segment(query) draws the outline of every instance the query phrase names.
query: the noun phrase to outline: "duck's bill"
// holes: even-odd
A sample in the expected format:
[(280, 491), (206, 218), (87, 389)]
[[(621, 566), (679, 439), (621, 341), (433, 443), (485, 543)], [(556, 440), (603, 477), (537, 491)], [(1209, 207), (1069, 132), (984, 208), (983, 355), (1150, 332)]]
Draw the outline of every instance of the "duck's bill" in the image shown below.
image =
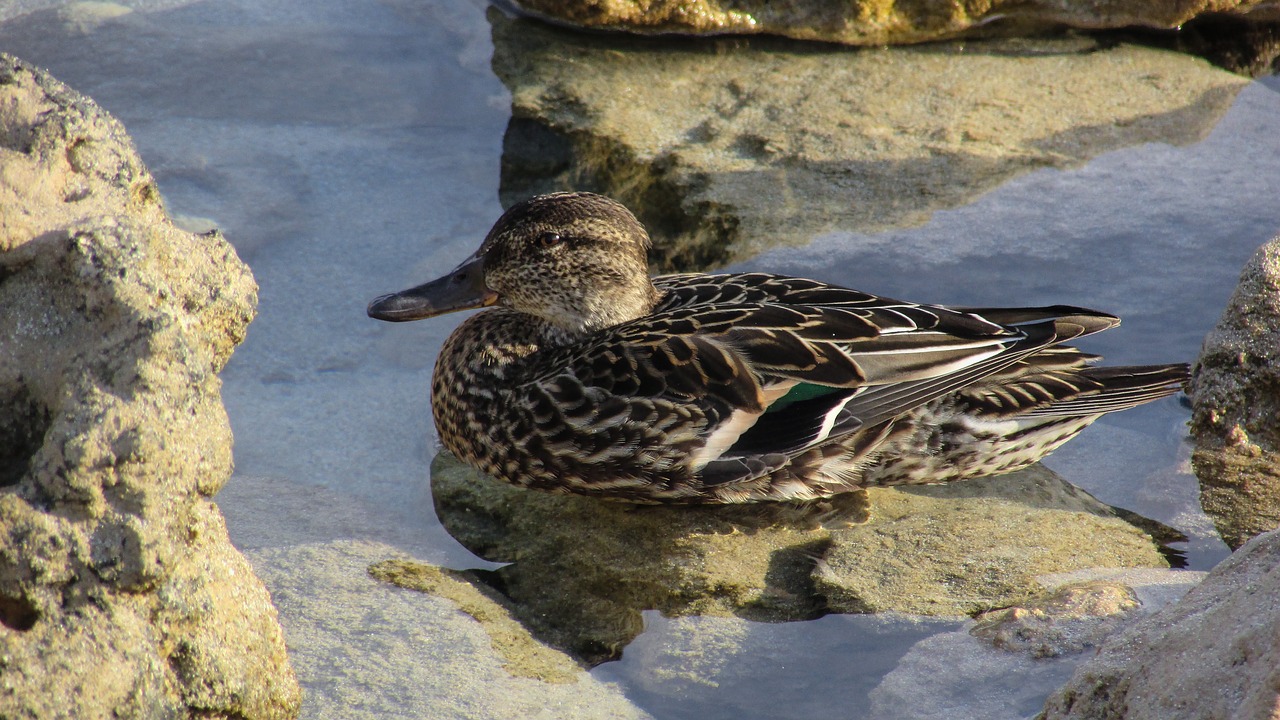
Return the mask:
[(481, 256), (477, 254), (443, 277), (410, 289), (378, 297), (369, 304), (367, 312), (370, 317), (386, 321), (397, 322), (417, 320), (451, 312), (493, 305), (499, 296), (484, 284)]

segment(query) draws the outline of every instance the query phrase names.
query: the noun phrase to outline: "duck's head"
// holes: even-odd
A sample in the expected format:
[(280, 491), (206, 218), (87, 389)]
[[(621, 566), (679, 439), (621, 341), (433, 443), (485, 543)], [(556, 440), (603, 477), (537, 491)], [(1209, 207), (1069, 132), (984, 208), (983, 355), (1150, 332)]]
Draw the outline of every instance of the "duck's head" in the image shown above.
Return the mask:
[(572, 192), (536, 196), (510, 207), (499, 219), (476, 252), (454, 270), (440, 278), (413, 288), (374, 299), (367, 308), (370, 317), (390, 321), (416, 320), (462, 309), (499, 305), (540, 318), (573, 334), (586, 333), (640, 317), (651, 311), (658, 297), (647, 270), (648, 233), (630, 211), (615, 201), (592, 193)]

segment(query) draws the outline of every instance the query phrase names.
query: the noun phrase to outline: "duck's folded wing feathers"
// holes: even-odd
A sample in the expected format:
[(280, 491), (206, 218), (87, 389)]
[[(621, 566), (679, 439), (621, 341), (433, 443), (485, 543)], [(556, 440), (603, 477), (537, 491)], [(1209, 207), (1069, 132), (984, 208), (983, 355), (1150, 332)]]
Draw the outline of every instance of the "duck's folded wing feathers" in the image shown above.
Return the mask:
[(1028, 372), (1021, 368), (1009, 377), (993, 377), (990, 382), (979, 383), (964, 389), (958, 396), (961, 410), (974, 415), (992, 417), (1083, 417), (1127, 409), (1180, 391), (1188, 380), (1189, 368), (1184, 363), (1167, 365), (1057, 369)]
[[(1012, 328), (944, 308), (889, 302), (840, 306), (791, 306), (760, 303), (721, 306), (679, 305), (596, 335), (588, 345), (568, 348), (547, 358), (546, 371), (529, 386), (547, 431), (556, 432), (572, 445), (575, 437), (603, 433), (635, 451), (664, 455), (663, 464), (684, 464), (695, 472), (722, 458), (734, 462), (714, 470), (727, 476), (774, 466), (765, 456), (788, 456), (893, 417), (1001, 371), (1054, 344), (1101, 328), (1108, 320), (1097, 321), (1077, 308), (1051, 309), (1084, 316), (1063, 318), (1046, 309), (1008, 318), (1029, 323)], [(832, 388), (769, 413), (765, 410), (799, 384)], [(579, 441), (598, 457), (603, 437)], [(821, 286), (804, 292), (826, 292)]]

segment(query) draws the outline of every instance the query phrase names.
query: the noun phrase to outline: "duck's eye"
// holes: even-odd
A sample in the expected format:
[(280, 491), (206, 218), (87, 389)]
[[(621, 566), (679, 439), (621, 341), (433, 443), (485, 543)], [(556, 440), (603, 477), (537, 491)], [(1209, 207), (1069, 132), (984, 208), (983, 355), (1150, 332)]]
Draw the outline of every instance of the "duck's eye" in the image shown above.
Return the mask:
[(548, 248), (553, 247), (561, 243), (563, 240), (562, 236), (557, 233), (551, 232), (542, 233), (538, 238), (538, 244), (544, 248)]

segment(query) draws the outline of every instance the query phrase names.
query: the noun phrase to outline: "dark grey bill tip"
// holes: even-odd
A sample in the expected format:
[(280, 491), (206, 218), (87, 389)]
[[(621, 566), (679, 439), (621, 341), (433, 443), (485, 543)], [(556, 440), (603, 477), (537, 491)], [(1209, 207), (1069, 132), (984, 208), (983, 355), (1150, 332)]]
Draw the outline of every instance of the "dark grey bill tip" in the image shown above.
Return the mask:
[(367, 308), (367, 315), (372, 318), (392, 322), (398, 322), (409, 321), (421, 317), (421, 303), (397, 293), (390, 293), (376, 298), (370, 302)]

